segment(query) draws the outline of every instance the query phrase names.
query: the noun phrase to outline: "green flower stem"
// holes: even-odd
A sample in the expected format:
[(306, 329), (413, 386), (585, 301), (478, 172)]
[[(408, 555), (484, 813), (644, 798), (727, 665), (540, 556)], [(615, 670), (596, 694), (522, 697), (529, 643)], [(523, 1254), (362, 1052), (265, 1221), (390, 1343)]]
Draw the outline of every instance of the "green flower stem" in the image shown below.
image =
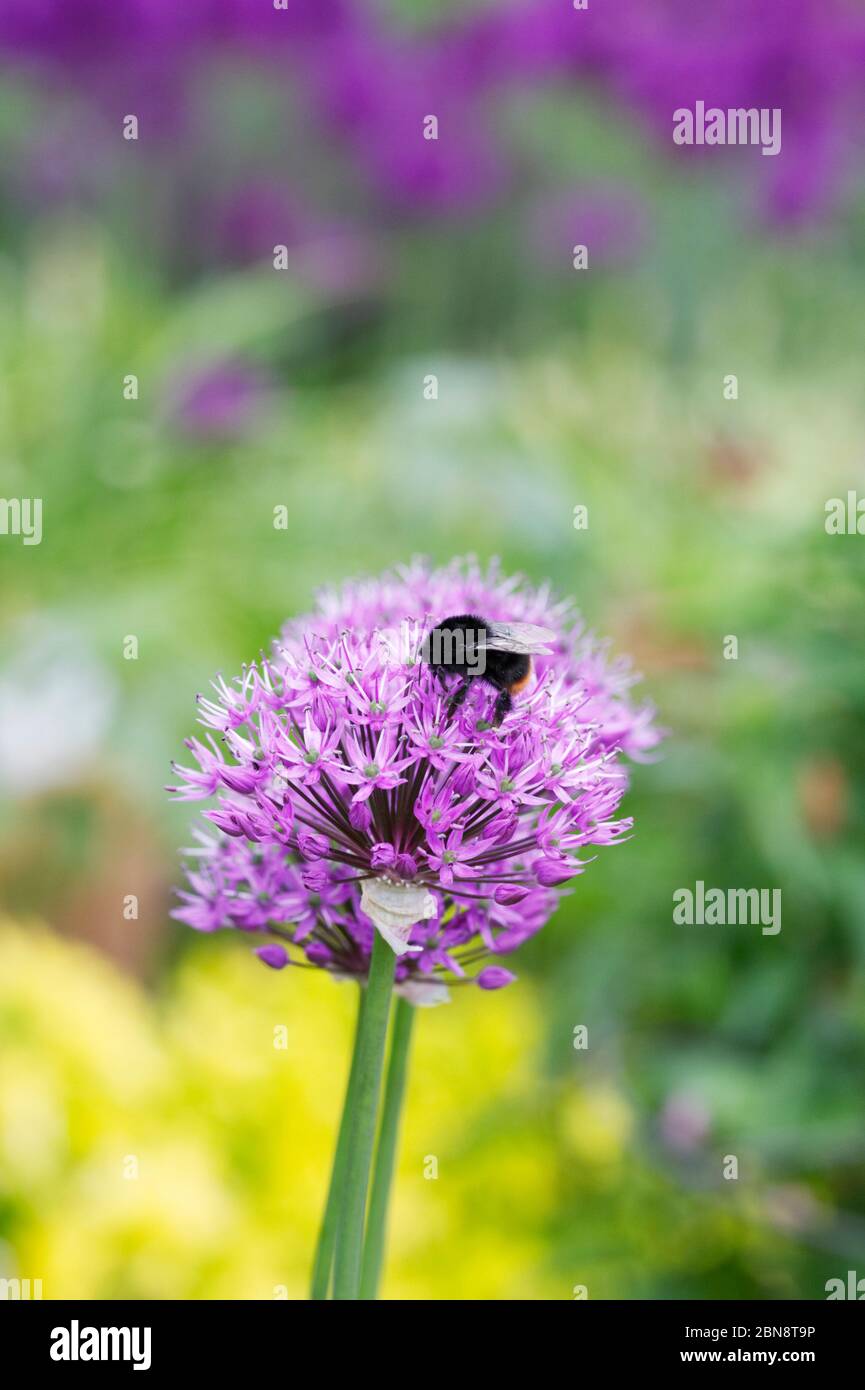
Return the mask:
[(334, 1260), (334, 1298), (338, 1300), (358, 1299), (364, 1222), (375, 1132), (382, 1070), (396, 959), (392, 949), (380, 934), (376, 931), (370, 964), (366, 995), (356, 1042), (357, 1068), (347, 1149), (346, 1165)]
[(312, 1300), (324, 1300), (328, 1297), (333, 1259), (347, 1166), (349, 1136), (351, 1127), (357, 1083), (359, 1047), (358, 1042), (361, 1030), (366, 991), (360, 987), (359, 994), (353, 1052), (332, 1168), (326, 1204), (317, 1244), (310, 1294)]
[(415, 1008), (403, 999), (398, 999), (395, 1007), (389, 1058), (364, 1247), (360, 1289), (360, 1299), (374, 1300), (377, 1295), (384, 1255), (389, 1200), (395, 1164), (401, 1111), (405, 1092), (410, 1045)]

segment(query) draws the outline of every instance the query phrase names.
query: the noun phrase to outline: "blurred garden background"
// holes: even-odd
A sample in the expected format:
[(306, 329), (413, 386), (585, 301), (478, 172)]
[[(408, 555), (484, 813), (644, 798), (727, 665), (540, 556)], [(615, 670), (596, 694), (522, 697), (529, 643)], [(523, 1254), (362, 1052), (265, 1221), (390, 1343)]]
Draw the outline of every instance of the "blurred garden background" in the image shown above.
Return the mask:
[[(600, 1298), (823, 1298), (826, 1279), (865, 1272), (865, 860), (863, 854), (865, 540), (825, 533), (825, 502), (865, 488), (862, 367), (865, 332), (865, 5), (839, 0), (656, 0), (434, 3), (424, 0), (131, 0), (3, 0), (0, 28), (0, 495), (43, 498), (42, 544), (0, 535), (0, 1277), (42, 1279), (45, 1298), (304, 1298), (347, 1065), (353, 998), (325, 977), (268, 973), (234, 934), (199, 937), (168, 918), (195, 810), (168, 800), (169, 763), (195, 728), (195, 694), (257, 655), (321, 585), (426, 554), (438, 562), (472, 551), (575, 596), (588, 623), (632, 656), (668, 733), (658, 762), (637, 768), (625, 807), (637, 823), (628, 847), (601, 853), (551, 924), (518, 957), (519, 984), (492, 996), (468, 991), (420, 1018), (392, 1222), (386, 1297), (415, 1299)], [(695, 102), (783, 109), (782, 153), (673, 146), (672, 111)], [(781, 888), (783, 928), (674, 926), (671, 894), (700, 880), (711, 886)], [(721, 1176), (727, 1154), (739, 1157), (738, 1181)], [(426, 115), (438, 116), (438, 140), (422, 139)]]

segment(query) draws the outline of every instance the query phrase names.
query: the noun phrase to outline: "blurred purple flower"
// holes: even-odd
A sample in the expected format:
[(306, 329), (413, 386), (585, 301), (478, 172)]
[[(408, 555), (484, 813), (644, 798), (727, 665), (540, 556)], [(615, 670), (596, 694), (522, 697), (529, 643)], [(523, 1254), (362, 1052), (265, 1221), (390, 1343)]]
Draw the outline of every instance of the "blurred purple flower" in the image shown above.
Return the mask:
[(271, 256), (273, 245), (284, 244), (291, 248), (308, 235), (309, 217), (302, 203), (272, 178), (243, 179), (218, 201), (208, 207), (206, 219), (215, 253), (220, 260), (242, 264), (259, 262)]
[(180, 429), (186, 434), (203, 439), (220, 439), (242, 437), (260, 419), (271, 398), (271, 383), (263, 371), (240, 362), (227, 361), (209, 365), (184, 374), (174, 388), (171, 415)]
[(362, 229), (323, 215), (274, 179), (263, 176), (242, 182), (219, 200), (208, 205), (204, 218), (202, 234), (218, 263), (259, 264), (270, 261), (275, 245), (286, 245), (291, 273), (300, 281), (331, 296), (370, 294), (381, 283), (383, 262), (370, 236)]
[[(858, 134), (865, 112), (865, 9), (851, 0), (802, 0), (794, 6), (787, 0), (705, 0), (697, 7), (688, 0), (615, 0), (577, 12), (561, 0), (515, 0), (511, 4), (451, 26), (440, 42), (455, 72), (473, 71), (476, 97), (482, 90), (568, 77), (586, 80), (637, 112), (663, 152), (672, 157), (672, 111), (703, 99), (708, 107), (781, 107), (783, 114), (783, 147), (777, 158), (739, 161), (748, 181), (762, 186), (761, 201), (769, 216), (777, 222), (793, 223), (832, 211), (858, 156)], [(676, 159), (709, 159), (709, 151), (677, 149)]]
[[(196, 140), (193, 103), (209, 59), (223, 54), (254, 62), (276, 82), (290, 83), (315, 134), (330, 131), (341, 162), (360, 174), (371, 203), (424, 214), (470, 213), (496, 204), (514, 184), (514, 161), (492, 122), (499, 93), (553, 81), (586, 83), (634, 111), (665, 154), (681, 163), (701, 155), (671, 143), (672, 112), (680, 106), (781, 107), (784, 144), (775, 159), (753, 158), (754, 151), (724, 151), (768, 216), (787, 226), (827, 214), (837, 205), (858, 159), (858, 134), (865, 111), (865, 8), (847, 0), (705, 0), (697, 7), (689, 0), (610, 0), (576, 12), (567, 0), (515, 0), (445, 21), (424, 36), (412, 35), (370, 0), (293, 0), (283, 12), (264, 0), (141, 0), (76, 0), (5, 0), (0, 10), (0, 54), (20, 68), (50, 68), (52, 85), (76, 88), (112, 123), (136, 113), (149, 137), (182, 132), (190, 143)], [(423, 139), (423, 120), (432, 114), (439, 120), (439, 139)], [(250, 235), (241, 224), (229, 237), (243, 245)]]
[(711, 1117), (707, 1106), (701, 1098), (688, 1091), (677, 1091), (668, 1096), (663, 1108), (660, 1120), (660, 1130), (662, 1138), (669, 1148), (682, 1154), (691, 1154), (700, 1148), (708, 1136), (711, 1125)]
[[(402, 208), (439, 213), (471, 210), (488, 203), (503, 184), (506, 166), (497, 145), (484, 126), (473, 88), (442, 65), (434, 41), (426, 44), (357, 24), (315, 55), (309, 73), (311, 95), (326, 122), (342, 138), (379, 193)], [(437, 138), (425, 138), (425, 120), (433, 116), (438, 124)]]

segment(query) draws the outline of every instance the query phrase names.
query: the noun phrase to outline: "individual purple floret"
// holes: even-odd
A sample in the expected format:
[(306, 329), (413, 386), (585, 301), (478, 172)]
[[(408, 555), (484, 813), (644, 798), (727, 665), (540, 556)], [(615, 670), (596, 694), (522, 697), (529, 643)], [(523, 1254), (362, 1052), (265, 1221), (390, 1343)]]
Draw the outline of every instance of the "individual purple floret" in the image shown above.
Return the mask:
[[(287, 625), (270, 658), (251, 665), (234, 682), (215, 681), (213, 698), (198, 697), (205, 737), (186, 740), (197, 767), (174, 767), (180, 783), (170, 789), (182, 800), (214, 799), (185, 866), (188, 883), (174, 917), (201, 931), (232, 927), (255, 936), (257, 955), (273, 969), (291, 962), (326, 969), (338, 978), (365, 979), (376, 929), (395, 950), (398, 991), (417, 1005), (442, 1002), (449, 984), (472, 980), (488, 991), (510, 983), (515, 976), (489, 959), (509, 955), (548, 922), (569, 879), (585, 871), (587, 847), (618, 843), (631, 829), (631, 820), (616, 815), (628, 780), (622, 757), (641, 759), (659, 742), (651, 708), (630, 703), (631, 672), (585, 632), (570, 604), (470, 559), (434, 571), (424, 561), (320, 594), (315, 612)], [(497, 691), (483, 680), (472, 680), (462, 705), (451, 705), (459, 676), (435, 674), (420, 654), (424, 638), (444, 617), (476, 613), (493, 623), (528, 623), (552, 630), (549, 654), (534, 657), (531, 679), (498, 726), (493, 719)]]

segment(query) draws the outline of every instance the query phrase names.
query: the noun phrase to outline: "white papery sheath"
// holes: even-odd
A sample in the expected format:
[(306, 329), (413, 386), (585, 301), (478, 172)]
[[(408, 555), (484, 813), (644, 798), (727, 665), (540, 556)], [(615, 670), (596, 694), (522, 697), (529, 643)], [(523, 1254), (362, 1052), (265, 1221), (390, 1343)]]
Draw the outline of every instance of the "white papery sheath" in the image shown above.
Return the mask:
[(432, 918), (436, 913), (435, 899), (427, 889), (410, 884), (399, 883), (383, 878), (375, 878), (363, 881), (361, 892), (361, 908), (397, 955), (419, 951), (420, 947), (408, 945), (408, 937), (412, 927), (418, 922)]

